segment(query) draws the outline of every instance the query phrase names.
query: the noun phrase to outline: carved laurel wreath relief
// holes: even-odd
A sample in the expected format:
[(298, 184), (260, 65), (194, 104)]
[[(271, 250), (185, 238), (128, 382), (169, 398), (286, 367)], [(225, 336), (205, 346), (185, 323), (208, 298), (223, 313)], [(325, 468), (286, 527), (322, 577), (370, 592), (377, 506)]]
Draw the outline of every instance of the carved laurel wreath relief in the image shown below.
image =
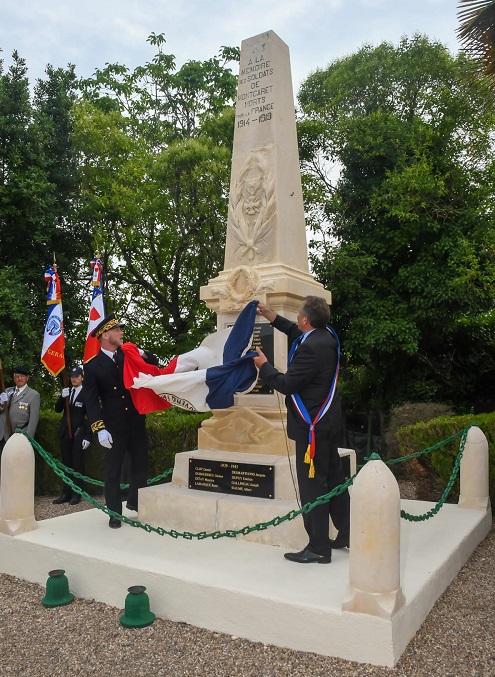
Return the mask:
[(247, 160), (241, 170), (238, 180), (231, 191), (229, 203), (228, 225), (236, 243), (234, 251), (239, 260), (246, 260), (250, 262), (261, 262), (265, 260), (269, 251), (268, 242), (268, 236), (273, 226), (276, 210), (274, 173), (270, 165), (261, 153), (253, 153)]
[(212, 293), (226, 301), (226, 309), (231, 310), (237, 310), (243, 307), (250, 301), (256, 298), (274, 288), (274, 283), (271, 281), (263, 281), (258, 273), (254, 268), (247, 266), (239, 266), (232, 270), (227, 279), (225, 284), (212, 286)]

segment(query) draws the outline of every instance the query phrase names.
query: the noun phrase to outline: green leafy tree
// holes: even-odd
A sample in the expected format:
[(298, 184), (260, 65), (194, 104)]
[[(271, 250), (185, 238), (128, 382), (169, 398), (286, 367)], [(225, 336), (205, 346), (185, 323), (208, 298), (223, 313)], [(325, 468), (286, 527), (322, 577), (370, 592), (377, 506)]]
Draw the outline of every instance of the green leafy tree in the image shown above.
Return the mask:
[(190, 61), (177, 70), (174, 57), (163, 53), (164, 36), (152, 35), (148, 40), (159, 50), (151, 62), (130, 72), (126, 67), (116, 64), (108, 66), (83, 83), (84, 98), (74, 109), (75, 142), (79, 150), (82, 191), (79, 219), (93, 235), (95, 246), (103, 253), (107, 276), (108, 306), (116, 310), (130, 324), (126, 336), (132, 340), (150, 343), (163, 355), (188, 349), (214, 327), (213, 317), (199, 300), (199, 288), (218, 272), (222, 265), (233, 131), (233, 100), (236, 90), (236, 79), (227, 65), (228, 60), (239, 57), (236, 50), (223, 48), (219, 57), (202, 62)]
[[(55, 253), (65, 282), (63, 290), (65, 311), (70, 311), (68, 325), (79, 319), (81, 312), (77, 297), (78, 260), (83, 250), (82, 233), (73, 227), (71, 212), (78, 190), (73, 156), (70, 144), (70, 112), (75, 96), (75, 78), (72, 66), (66, 70), (47, 68), (45, 79), (39, 80), (31, 95), (25, 61), (14, 51), (9, 69), (0, 62), (0, 227), (0, 279), (3, 292), (0, 307), (0, 352), (6, 373), (17, 363), (25, 363), (41, 376), (46, 376), (40, 364), (40, 354), (47, 309), (45, 294), (44, 271)], [(77, 354), (68, 332), (68, 360)], [(47, 389), (54, 384), (47, 380)]]
[[(493, 136), (495, 122), (491, 91), (480, 82), (463, 82), (468, 60), (463, 54), (454, 59), (442, 45), (419, 35), (402, 39), (397, 47), (385, 42), (375, 48), (367, 46), (311, 75), (302, 86), (299, 96), (302, 113), (300, 128), (301, 155), (310, 221), (316, 235), (312, 245), (312, 263), (319, 280), (333, 291), (333, 321), (340, 332), (345, 352), (344, 391), (351, 406), (378, 410), (383, 425), (389, 406), (404, 401), (427, 401), (439, 399), (465, 407), (470, 402), (481, 408), (491, 405), (477, 398), (477, 367), (486, 362), (488, 352), (493, 365), (494, 342), (489, 330), (494, 297)], [(469, 354), (460, 346), (468, 324), (472, 335)]]
[[(24, 256), (19, 256), (31, 238), (30, 230), (36, 218), (37, 203), (31, 200), (31, 195), (42, 182), (42, 177), (36, 162), (39, 158), (37, 145), (30, 135), (31, 108), (25, 62), (14, 52), (12, 66), (5, 73), (2, 60), (0, 66), (0, 232), (0, 271), (4, 301), (0, 307), (0, 344), (4, 367), (8, 372), (16, 360), (26, 359), (30, 353), (30, 342), (34, 337), (33, 332), (23, 333), (23, 323), (36, 308), (30, 293), (33, 289), (32, 259), (28, 262)], [(35, 196), (42, 199), (42, 190)]]
[[(33, 123), (37, 131), (44, 154), (44, 172), (47, 180), (46, 195), (50, 200), (51, 210), (46, 215), (46, 245), (55, 254), (61, 278), (66, 339), (66, 360), (68, 369), (73, 362), (81, 362), (83, 341), (81, 331), (86, 329), (90, 271), (88, 260), (92, 252), (90, 236), (76, 218), (76, 209), (79, 199), (79, 178), (76, 153), (72, 141), (72, 109), (77, 98), (77, 80), (73, 66), (63, 69), (53, 69), (49, 64), (46, 69), (46, 78), (38, 80), (34, 88), (33, 105)], [(51, 261), (49, 250), (46, 263)]]

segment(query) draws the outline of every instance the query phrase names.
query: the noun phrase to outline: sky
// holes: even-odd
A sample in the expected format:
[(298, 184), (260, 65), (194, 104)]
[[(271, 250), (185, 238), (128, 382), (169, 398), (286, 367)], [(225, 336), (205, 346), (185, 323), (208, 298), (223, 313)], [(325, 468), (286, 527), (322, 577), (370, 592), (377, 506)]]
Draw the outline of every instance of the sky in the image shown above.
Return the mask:
[(165, 34), (164, 52), (175, 55), (178, 68), (188, 60), (205, 60), (217, 55), (222, 46), (240, 47), (242, 40), (272, 30), (289, 46), (294, 92), (311, 72), (356, 51), (364, 44), (378, 45), (382, 40), (397, 44), (401, 37), (419, 32), (441, 42), (454, 54), (460, 49), (455, 33), (458, 25), (456, 0), (270, 0), (250, 0), (244, 3), (224, 0), (2, 0), (0, 14), (0, 46), (5, 69), (11, 64), (11, 54), (15, 49), (26, 61), (30, 83), (43, 76), (47, 63), (56, 68), (74, 64), (77, 76), (88, 77), (107, 63), (120, 63), (132, 69), (151, 60), (156, 50), (146, 42), (150, 33)]

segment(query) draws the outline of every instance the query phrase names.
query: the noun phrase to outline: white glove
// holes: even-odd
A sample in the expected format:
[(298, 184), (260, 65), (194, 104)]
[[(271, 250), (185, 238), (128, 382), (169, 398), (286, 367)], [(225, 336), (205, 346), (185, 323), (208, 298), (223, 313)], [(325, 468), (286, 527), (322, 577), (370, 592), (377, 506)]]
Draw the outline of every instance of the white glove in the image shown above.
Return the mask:
[(101, 446), (111, 449), (112, 447), (113, 440), (111, 434), (105, 429), (98, 431), (98, 439)]
[(6, 392), (2, 392), (1, 394), (0, 392), (0, 404), (3, 405), (8, 401), (8, 396)]
[(66, 388), (63, 388), (61, 394), (62, 397), (65, 398), (69, 396), (70, 390), (67, 386)]
[(82, 442), (82, 449), (85, 450), (90, 446), (90, 441), (85, 439), (83, 439)]

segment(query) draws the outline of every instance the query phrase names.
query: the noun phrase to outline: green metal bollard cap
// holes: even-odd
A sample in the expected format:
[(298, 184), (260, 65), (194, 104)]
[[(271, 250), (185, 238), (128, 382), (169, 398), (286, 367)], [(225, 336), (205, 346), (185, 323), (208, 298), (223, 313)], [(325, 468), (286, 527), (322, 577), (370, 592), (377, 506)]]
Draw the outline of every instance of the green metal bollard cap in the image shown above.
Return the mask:
[(68, 604), (74, 600), (74, 595), (69, 592), (68, 578), (65, 575), (65, 571), (61, 569), (49, 571), (49, 577), (46, 584), (46, 595), (42, 600), (42, 604), (47, 607), (54, 607)]
[(128, 594), (125, 601), (125, 613), (120, 618), (120, 623), (127, 628), (134, 628), (145, 627), (152, 624), (156, 616), (150, 610), (149, 596), (145, 593), (146, 588), (143, 586), (132, 586), (128, 588)]

